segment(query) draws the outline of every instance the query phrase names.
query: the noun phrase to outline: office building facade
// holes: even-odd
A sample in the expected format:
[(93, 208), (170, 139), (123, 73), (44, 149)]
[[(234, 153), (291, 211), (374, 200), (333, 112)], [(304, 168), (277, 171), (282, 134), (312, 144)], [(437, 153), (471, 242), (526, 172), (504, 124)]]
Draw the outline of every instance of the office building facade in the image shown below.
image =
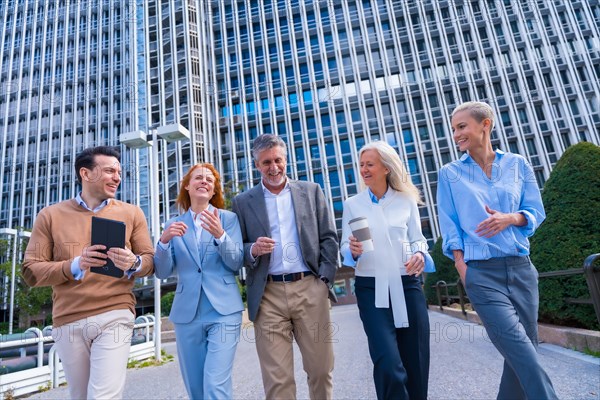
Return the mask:
[[(493, 137), (494, 146), (524, 155), (532, 164), (541, 187), (556, 161), (567, 147), (582, 140), (600, 144), (600, 6), (598, 1), (535, 1), (499, 0), (464, 1), (336, 0), (176, 0), (170, 1), (56, 0), (16, 0), (0, 1), (0, 178), (2, 185), (0, 227), (31, 227), (37, 212), (45, 205), (74, 196), (78, 187), (73, 174), (74, 156), (84, 147), (102, 144), (119, 145), (119, 135), (133, 131), (149, 132), (160, 126), (179, 122), (191, 132), (191, 140), (181, 143), (159, 142), (160, 209), (161, 221), (177, 212), (173, 204), (181, 177), (191, 164), (204, 160), (216, 163), (230, 192), (248, 189), (260, 180), (251, 156), (251, 140), (262, 133), (277, 133), (289, 144), (289, 176), (321, 183), (340, 227), (343, 200), (359, 191), (357, 152), (367, 141), (385, 140), (396, 148), (422, 193), (426, 204), (420, 209), (424, 232), (432, 244), (439, 234), (435, 196), (438, 168), (460, 156), (453, 143), (448, 120), (453, 107), (466, 100), (489, 101), (498, 115)], [(123, 180), (120, 198), (140, 204), (150, 216), (149, 151), (123, 148)]]
[(250, 142), (261, 133), (277, 133), (289, 143), (290, 176), (320, 182), (333, 206), (339, 228), (343, 200), (359, 191), (356, 153), (365, 142), (383, 139), (397, 148), (414, 181), (422, 190), (426, 205), (420, 209), (425, 235), (432, 240), (438, 236), (435, 196), (439, 167), (460, 156), (453, 143), (448, 119), (454, 107), (465, 100), (487, 100), (498, 114), (492, 142), (499, 148), (524, 155), (532, 164), (541, 187), (559, 156), (570, 145), (582, 140), (600, 143), (600, 114), (597, 101), (600, 93), (599, 7), (596, 1), (374, 1), (251, 1), (212, 1), (210, 13), (211, 28), (205, 42), (211, 43), (210, 82), (216, 86), (216, 99), (209, 97), (204, 100), (212, 106), (213, 130), (219, 133), (213, 148), (225, 180), (245, 189), (256, 183), (259, 175), (252, 171)]

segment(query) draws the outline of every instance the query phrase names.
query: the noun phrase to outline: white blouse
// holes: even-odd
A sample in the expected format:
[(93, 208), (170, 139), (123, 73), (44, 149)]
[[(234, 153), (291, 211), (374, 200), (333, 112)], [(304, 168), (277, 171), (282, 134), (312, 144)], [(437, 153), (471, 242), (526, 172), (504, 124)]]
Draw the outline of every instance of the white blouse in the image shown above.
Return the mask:
[[(420, 251), (426, 256), (427, 269), (432, 270), (432, 261), (427, 252), (428, 247), (427, 242), (421, 231), (420, 218), (416, 201), (409, 195), (389, 188), (385, 195), (377, 204), (372, 202), (367, 189), (345, 201), (343, 210), (341, 252), (344, 257), (344, 265), (356, 267), (355, 276), (375, 277), (376, 292), (375, 297), (375, 306), (379, 308), (390, 308), (389, 300), (391, 296), (395, 327), (408, 327), (408, 320), (401, 276), (406, 274), (405, 262), (409, 260), (414, 253)], [(349, 248), (349, 237), (352, 233), (348, 221), (358, 217), (363, 217), (367, 218), (373, 241), (374, 251), (362, 254), (356, 261), (352, 258)]]

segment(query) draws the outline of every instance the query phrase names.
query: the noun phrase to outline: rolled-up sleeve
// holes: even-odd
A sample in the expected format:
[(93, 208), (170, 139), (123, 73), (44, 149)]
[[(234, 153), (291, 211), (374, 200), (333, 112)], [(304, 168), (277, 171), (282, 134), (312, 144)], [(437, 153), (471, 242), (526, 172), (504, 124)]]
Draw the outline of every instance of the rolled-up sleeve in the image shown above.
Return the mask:
[(525, 160), (522, 160), (521, 171), (523, 182), (519, 208), (518, 212), (522, 214), (527, 219), (527, 224), (517, 228), (522, 231), (525, 236), (528, 237), (532, 236), (540, 225), (545, 219), (546, 215), (542, 201), (540, 190), (539, 190), (533, 169), (529, 163)]

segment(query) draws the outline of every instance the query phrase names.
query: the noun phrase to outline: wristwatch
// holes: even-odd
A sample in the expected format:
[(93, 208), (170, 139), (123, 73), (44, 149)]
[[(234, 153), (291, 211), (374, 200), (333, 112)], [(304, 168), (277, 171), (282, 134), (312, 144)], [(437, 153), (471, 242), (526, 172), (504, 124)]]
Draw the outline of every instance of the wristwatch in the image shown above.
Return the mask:
[(136, 255), (136, 260), (131, 266), (129, 270), (130, 272), (134, 272), (140, 267), (141, 263), (141, 257), (138, 255)]

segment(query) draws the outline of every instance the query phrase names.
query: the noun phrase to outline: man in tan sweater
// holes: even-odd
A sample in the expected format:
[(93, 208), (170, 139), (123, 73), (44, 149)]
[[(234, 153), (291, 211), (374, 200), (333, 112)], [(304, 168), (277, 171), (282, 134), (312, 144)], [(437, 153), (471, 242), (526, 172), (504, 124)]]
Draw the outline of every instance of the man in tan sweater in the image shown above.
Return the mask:
[[(135, 312), (135, 298), (132, 292), (135, 277), (150, 275), (153, 271), (153, 248), (149, 235), (145, 216), (140, 208), (114, 199), (121, 180), (120, 154), (115, 148), (100, 146), (83, 150), (75, 159), (75, 172), (83, 189), (76, 197), (42, 209), (36, 218), (23, 263), (23, 276), (29, 286), (53, 286), (53, 335), (66, 377), (72, 399), (98, 399), (121, 398), (125, 383), (125, 376)], [(126, 247), (105, 249), (103, 245), (90, 245), (92, 216), (122, 221), (126, 224)], [(118, 278), (91, 272), (88, 268), (103, 266), (108, 256), (124, 274)]]

